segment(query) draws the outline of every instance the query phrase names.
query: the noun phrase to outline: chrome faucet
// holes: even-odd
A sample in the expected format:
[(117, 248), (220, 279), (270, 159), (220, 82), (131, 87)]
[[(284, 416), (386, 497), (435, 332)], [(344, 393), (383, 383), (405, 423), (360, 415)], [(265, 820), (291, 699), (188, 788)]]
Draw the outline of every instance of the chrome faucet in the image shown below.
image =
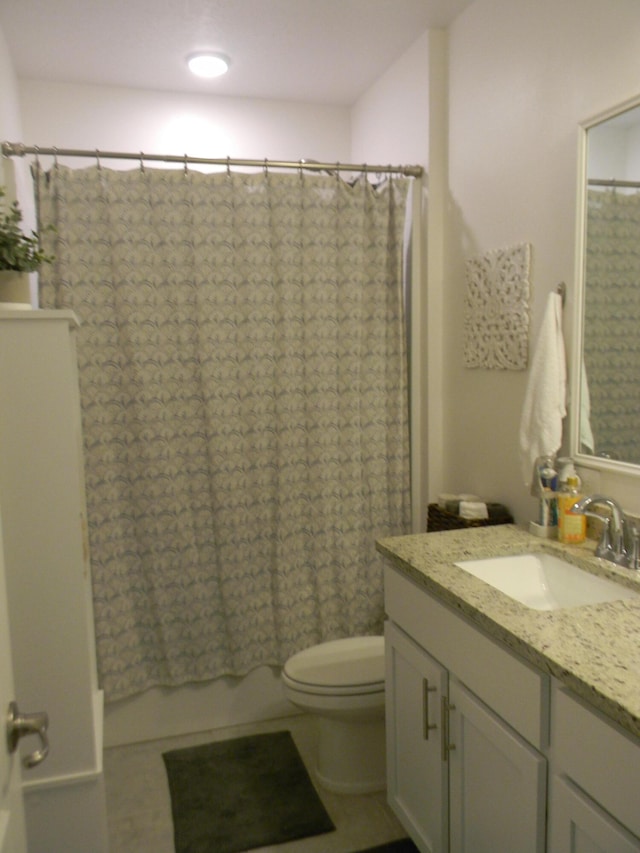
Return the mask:
[[(596, 518), (603, 522), (603, 529), (600, 541), (595, 549), (595, 555), (623, 567), (638, 568), (638, 551), (636, 533), (634, 529), (634, 537), (633, 552), (630, 556), (627, 545), (627, 532), (628, 522), (623, 511), (615, 500), (601, 495), (594, 495), (583, 498), (575, 503), (571, 508), (572, 512)], [(609, 508), (611, 515), (605, 515), (591, 509), (595, 505), (603, 505)]]

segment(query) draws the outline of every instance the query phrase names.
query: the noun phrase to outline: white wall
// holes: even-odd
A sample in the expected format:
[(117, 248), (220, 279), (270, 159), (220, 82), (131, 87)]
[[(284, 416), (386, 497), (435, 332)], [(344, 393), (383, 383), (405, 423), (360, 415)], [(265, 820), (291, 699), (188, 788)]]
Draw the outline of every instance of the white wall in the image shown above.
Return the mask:
[(587, 170), (589, 177), (608, 180), (609, 179), (636, 181), (640, 179), (640, 128), (636, 125), (629, 127), (625, 125), (619, 126), (611, 126), (606, 123), (589, 129), (588, 147)]
[(353, 107), (352, 142), (354, 160), (421, 164), (425, 169), (421, 197), (422, 233), (416, 244), (420, 255), (419, 280), (414, 287), (412, 310), (412, 446), (413, 450), (412, 481), (414, 488), (413, 529), (418, 532), (425, 529), (428, 501), (444, 490), (448, 475), (444, 468), (443, 445), (444, 419), (443, 350), (444, 234), (448, 200), (446, 180), (447, 168), (447, 33), (443, 30), (431, 30), (419, 36), (415, 42)]
[[(121, 88), (51, 83), (39, 81), (21, 81), (19, 88), (25, 142), (33, 145), (165, 154), (191, 155), (215, 158), (225, 157), (285, 159), (348, 160), (350, 152), (350, 117), (348, 108), (287, 102), (164, 93)], [(131, 162), (108, 161), (111, 168), (132, 168)]]
[[(568, 284), (568, 301), (565, 316), (566, 345), (570, 351), (575, 289), (574, 235), (576, 218), (577, 124), (613, 105), (640, 93), (640, 4), (635, 0), (500, 0), (477, 0), (456, 21), (450, 30), (449, 229), (445, 299), (445, 336), (446, 440), (444, 448), (447, 490), (477, 492), (509, 504), (521, 522), (533, 517), (535, 503), (526, 493), (520, 473), (517, 438), (528, 372), (472, 370), (463, 367), (464, 258), (486, 251), (528, 241), (533, 247), (532, 298), (532, 341), (537, 336), (547, 296), (561, 280)], [(639, 510), (640, 490), (628, 477), (588, 475), (591, 485), (620, 498), (629, 510)]]
[[(0, 141), (19, 141), (22, 137), (22, 128), (17, 79), (12, 64), (3, 31), (0, 28)], [(19, 198), (22, 213), (24, 230), (29, 231), (35, 229), (35, 209), (28, 166), (24, 162), (6, 159), (0, 156), (0, 185), (6, 187), (8, 200)], [(36, 276), (30, 275), (32, 302), (36, 301)]]
[(419, 36), (415, 42), (352, 107), (351, 145), (353, 161), (383, 164), (420, 164), (426, 168), (429, 162), (429, 89), (430, 63), (429, 32)]
[[(429, 413), (426, 405), (428, 389), (427, 365), (429, 361), (428, 342), (438, 343), (441, 324), (430, 324), (427, 309), (430, 294), (429, 281), (436, 289), (439, 284), (439, 275), (429, 275), (427, 259), (427, 234), (430, 230), (427, 201), (428, 171), (434, 159), (430, 154), (430, 146), (438, 125), (433, 123), (432, 88), (439, 79), (438, 68), (440, 61), (437, 35), (426, 31), (414, 43), (357, 102), (352, 109), (352, 161), (357, 162), (421, 165), (426, 173), (420, 184), (421, 192), (412, 212), (421, 219), (416, 226), (413, 257), (416, 261), (412, 289), (412, 310), (410, 343), (412, 364), (411, 394), (413, 403), (411, 416), (412, 454), (412, 487), (413, 495), (412, 518), (413, 530), (417, 532), (425, 530), (430, 475), (433, 460), (429, 458)], [(431, 254), (434, 271), (438, 261), (438, 252)], [(432, 149), (438, 151), (437, 140)]]
[[(18, 93), (18, 85), (8, 48), (3, 32), (0, 27), (0, 140), (21, 140), (22, 130)], [(0, 184), (7, 185), (11, 178), (10, 170), (6, 168), (9, 163), (4, 158), (0, 158)]]

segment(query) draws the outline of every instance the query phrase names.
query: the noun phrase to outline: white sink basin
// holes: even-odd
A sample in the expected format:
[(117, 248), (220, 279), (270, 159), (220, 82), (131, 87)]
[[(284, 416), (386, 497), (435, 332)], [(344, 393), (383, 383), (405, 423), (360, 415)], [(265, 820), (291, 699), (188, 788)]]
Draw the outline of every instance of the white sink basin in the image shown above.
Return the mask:
[(539, 610), (551, 610), (632, 598), (640, 598), (639, 594), (610, 580), (593, 575), (553, 555), (545, 553), (537, 553), (463, 561), (454, 564), (527, 606)]

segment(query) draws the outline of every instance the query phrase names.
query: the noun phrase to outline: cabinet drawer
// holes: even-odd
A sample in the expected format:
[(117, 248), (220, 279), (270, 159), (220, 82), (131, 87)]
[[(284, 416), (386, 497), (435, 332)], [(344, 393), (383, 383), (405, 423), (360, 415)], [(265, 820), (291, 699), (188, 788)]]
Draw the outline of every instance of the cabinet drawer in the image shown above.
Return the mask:
[(556, 683), (552, 692), (551, 734), (553, 745), (553, 759), (557, 772), (563, 772), (568, 776), (634, 834), (640, 837), (640, 812), (638, 808), (638, 793), (640, 789), (640, 743), (572, 694), (565, 688)]
[(468, 621), (394, 569), (385, 567), (385, 606), (388, 616), (425, 649), (537, 749), (545, 749), (548, 743), (549, 678), (473, 626)]

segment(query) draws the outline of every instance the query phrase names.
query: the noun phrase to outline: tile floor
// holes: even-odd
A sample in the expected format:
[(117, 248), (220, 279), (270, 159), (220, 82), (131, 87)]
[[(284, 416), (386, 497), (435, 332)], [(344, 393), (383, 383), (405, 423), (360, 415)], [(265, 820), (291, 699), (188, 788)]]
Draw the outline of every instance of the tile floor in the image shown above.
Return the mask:
[[(313, 779), (312, 760), (314, 741), (313, 720), (304, 714), (249, 726), (240, 726), (174, 738), (106, 749), (104, 759), (110, 844), (110, 853), (174, 853), (170, 801), (165, 769), (161, 754), (166, 750), (256, 733), (289, 729)], [(336, 827), (336, 831), (284, 844), (259, 848), (264, 853), (352, 853), (402, 837), (406, 834), (386, 803), (385, 792), (358, 796), (333, 794), (317, 787), (321, 798)]]

